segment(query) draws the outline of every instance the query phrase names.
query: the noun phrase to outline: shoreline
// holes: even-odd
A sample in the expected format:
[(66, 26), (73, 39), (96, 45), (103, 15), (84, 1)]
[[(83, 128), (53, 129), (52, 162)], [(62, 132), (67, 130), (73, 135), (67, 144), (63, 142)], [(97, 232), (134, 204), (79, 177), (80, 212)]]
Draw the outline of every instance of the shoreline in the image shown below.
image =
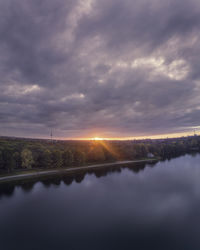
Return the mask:
[(89, 165), (78, 167), (65, 168), (61, 169), (43, 170), (29, 170), (35, 172), (29, 172), (21, 174), (17, 174), (5, 176), (0, 177), (0, 184), (4, 184), (9, 183), (14, 181), (18, 181), (29, 180), (37, 178), (39, 179), (43, 177), (50, 177), (58, 175), (63, 175), (63, 174), (67, 175), (68, 174), (72, 174), (77, 172), (86, 170), (99, 169), (104, 167), (115, 166), (126, 164), (136, 163), (145, 162), (154, 162), (159, 160), (157, 159), (154, 158), (150, 159), (124, 161), (120, 161), (108, 163), (97, 164)]

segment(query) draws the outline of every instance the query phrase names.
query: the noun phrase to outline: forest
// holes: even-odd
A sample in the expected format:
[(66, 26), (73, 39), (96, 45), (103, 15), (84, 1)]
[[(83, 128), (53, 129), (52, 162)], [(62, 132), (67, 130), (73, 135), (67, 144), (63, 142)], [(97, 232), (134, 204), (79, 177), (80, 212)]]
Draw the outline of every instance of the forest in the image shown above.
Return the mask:
[(25, 169), (44, 169), (63, 168), (87, 165), (97, 163), (112, 162), (126, 160), (132, 160), (152, 158), (161, 159), (167, 159), (192, 152), (200, 152), (200, 136), (189, 136), (191, 137), (186, 137), (170, 139), (144, 140), (114, 141), (105, 140), (101, 141), (87, 140), (89, 141), (72, 141), (56, 140), (34, 139), (30, 139), (6, 137), (0, 137), (0, 174), (7, 173), (14, 171)]

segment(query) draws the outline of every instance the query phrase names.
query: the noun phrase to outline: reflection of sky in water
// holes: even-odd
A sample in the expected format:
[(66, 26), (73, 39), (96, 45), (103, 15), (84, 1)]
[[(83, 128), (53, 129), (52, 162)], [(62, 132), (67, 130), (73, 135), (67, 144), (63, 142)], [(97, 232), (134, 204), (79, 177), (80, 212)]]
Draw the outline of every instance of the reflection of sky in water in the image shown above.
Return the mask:
[[(200, 155), (192, 156), (187, 155), (170, 161), (160, 162), (153, 166), (148, 166), (136, 174), (126, 167), (120, 172), (110, 172), (104, 177), (98, 178), (93, 174), (86, 174), (81, 183), (73, 182), (68, 186), (63, 182), (48, 186), (40, 182), (36, 183), (32, 189), (24, 191), (21, 187), (16, 187), (12, 196), (0, 196), (0, 239), (5, 249), (27, 249), (27, 245), (33, 247), (28, 249), (59, 249), (69, 247), (69, 249), (124, 249), (132, 245), (139, 249), (200, 249), (200, 241), (198, 235), (200, 228)], [(12, 242), (8, 240), (12, 237)]]

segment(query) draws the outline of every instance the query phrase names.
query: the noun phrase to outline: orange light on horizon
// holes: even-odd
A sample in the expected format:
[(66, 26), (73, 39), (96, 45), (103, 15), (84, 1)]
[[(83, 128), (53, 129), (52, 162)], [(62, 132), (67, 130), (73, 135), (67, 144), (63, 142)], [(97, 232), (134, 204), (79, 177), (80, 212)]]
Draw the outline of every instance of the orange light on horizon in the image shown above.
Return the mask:
[(92, 140), (99, 141), (105, 140), (103, 139), (105, 138), (95, 137), (93, 138), (92, 139)]
[[(93, 136), (95, 137), (90, 136), (86, 137), (68, 138), (63, 138), (66, 140), (70, 140), (68, 139), (75, 140), (87, 140), (92, 141), (90, 140), (97, 141), (119, 141), (136, 140), (155, 139), (159, 139), (176, 138), (182, 137), (193, 136), (194, 134), (193, 130), (191, 133), (191, 131), (189, 132), (180, 132), (167, 134), (149, 135), (145, 136), (141, 136), (123, 137), (125, 136), (119, 137), (103, 137)], [(195, 133), (198, 135), (200, 135), (200, 133)]]

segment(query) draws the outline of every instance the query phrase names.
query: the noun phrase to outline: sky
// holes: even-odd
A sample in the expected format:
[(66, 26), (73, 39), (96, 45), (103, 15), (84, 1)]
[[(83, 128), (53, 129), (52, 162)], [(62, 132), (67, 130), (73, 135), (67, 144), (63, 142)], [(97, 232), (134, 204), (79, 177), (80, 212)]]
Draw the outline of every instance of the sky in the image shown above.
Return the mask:
[(195, 127), (198, 132), (200, 124), (200, 0), (194, 0), (55, 0), (0, 0), (0, 135), (41, 138), (49, 138), (51, 129), (55, 138), (88, 138), (92, 137), (115, 138), (144, 137), (182, 133), (189, 134)]

